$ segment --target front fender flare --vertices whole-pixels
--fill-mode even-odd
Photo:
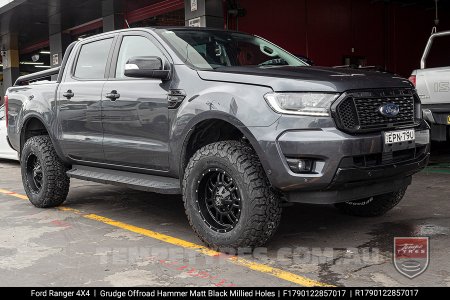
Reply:
[[[257,154],[264,169],[268,171],[268,164],[265,158],[264,152],[258,141],[249,128],[234,116],[230,114],[220,111],[207,111],[193,117],[185,126],[183,132],[178,136],[181,138],[175,138],[180,142],[174,143],[172,150],[174,151],[174,157],[173,166],[179,166],[177,175],[181,177],[184,172],[183,159],[186,153],[186,148],[195,127],[202,122],[208,120],[218,120],[226,122],[238,129],[249,142]]]

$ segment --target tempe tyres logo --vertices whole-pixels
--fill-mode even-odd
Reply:
[[[394,240],[394,256],[393,260],[396,268],[400,273],[411,279],[416,277],[423,273],[428,266],[429,262],[429,241],[428,237],[395,237]]]

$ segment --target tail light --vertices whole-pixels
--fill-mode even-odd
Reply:
[[[415,86],[416,86],[416,75],[412,75],[409,77],[409,81]]]
[[[8,114],[9,116],[8,111],[8,96],[4,96],[4,101],[5,115],[6,125],[8,128]]]

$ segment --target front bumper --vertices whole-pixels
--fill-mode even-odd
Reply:
[[[375,133],[359,135],[349,135],[335,128],[314,128],[302,130],[286,130],[277,137],[275,142],[263,141],[265,156],[264,165],[272,186],[284,193],[290,202],[314,203],[333,203],[349,201],[391,192],[405,187],[411,183],[411,176],[425,167],[429,157],[429,128],[424,122],[420,127],[416,128],[416,138],[415,145],[410,145],[408,149],[402,149],[388,153],[384,152],[384,145],[381,133]],[[292,172],[287,163],[287,158],[308,158],[316,160],[314,174],[299,174]]]
[[[444,125],[450,125],[450,104],[422,104],[422,108],[423,114],[424,119],[431,124]]]
[[[348,169],[338,168],[334,181],[330,185],[327,189],[319,191],[292,191],[286,194],[289,202],[295,202],[321,204],[328,204],[358,200],[388,193],[399,190],[406,187],[411,184],[412,178],[411,176],[426,166],[428,162],[428,155],[424,155],[420,160],[398,165],[384,166],[376,168],[360,169]]]

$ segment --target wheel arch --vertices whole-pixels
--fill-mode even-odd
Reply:
[[[182,179],[184,175],[185,169],[190,159],[195,153],[199,149],[208,144],[220,141],[229,140],[244,140],[251,146],[256,153],[264,169],[266,170],[267,164],[264,158],[262,148],[253,134],[240,120],[226,113],[214,112],[216,113],[204,113],[203,116],[191,121],[188,126],[189,130],[183,140],[179,155],[179,171],[180,179]],[[195,144],[194,148],[189,147],[199,138],[198,135],[206,131],[213,126],[212,136],[209,136],[201,142]]]
[[[23,122],[21,127],[20,134],[20,142],[19,155],[21,155],[22,150],[27,140],[32,137],[41,135],[45,135],[49,136],[54,148],[55,148],[57,154],[61,159],[64,157],[60,149],[55,142],[55,137],[52,133],[49,126],[40,115],[36,114],[29,114]]]

